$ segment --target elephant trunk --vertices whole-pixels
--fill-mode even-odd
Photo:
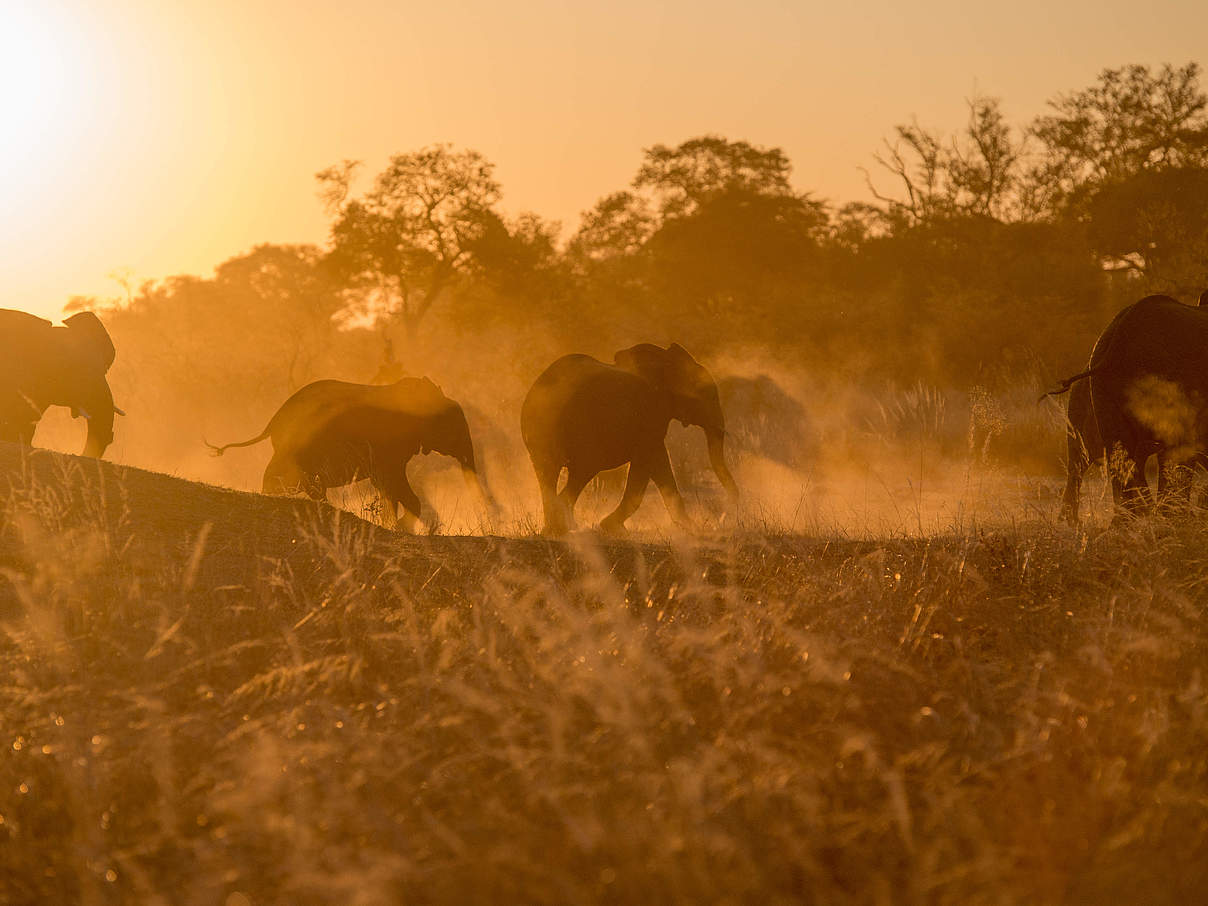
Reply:
[[[732,505],[737,504],[739,497],[738,487],[725,461],[724,449],[725,435],[724,429],[714,428],[706,428],[707,448],[711,465],[717,477],[728,496]]]
[[[113,428],[115,408],[112,396],[106,381],[102,378],[84,397],[73,405],[73,414],[81,415],[87,419],[88,425],[87,437],[82,455],[93,458],[100,459],[113,439]]]
[[[108,410],[97,414],[88,413],[88,432],[82,455],[88,457],[100,459],[113,439],[113,431],[114,411],[111,405]]]
[[[484,477],[476,467],[474,456],[471,452],[467,458],[459,458],[461,463],[463,477],[467,486],[473,494],[477,496],[485,508],[493,512],[498,511],[498,505],[490,492]]]

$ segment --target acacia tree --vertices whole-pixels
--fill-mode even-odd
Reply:
[[[493,165],[475,150],[456,151],[444,143],[394,157],[374,181],[371,189],[358,197],[352,197],[352,179],[360,162],[346,161],[316,174],[322,198],[332,218],[329,264],[359,293],[354,313],[383,326],[400,322],[409,341],[414,341],[420,325],[446,289],[468,267],[476,245],[496,216],[492,208],[500,198],[500,187],[492,177]]]

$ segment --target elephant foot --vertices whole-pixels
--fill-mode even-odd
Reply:
[[[599,523],[599,529],[603,534],[615,537],[626,537],[629,533],[623,521],[606,518]]]

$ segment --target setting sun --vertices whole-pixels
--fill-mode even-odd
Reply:
[[[75,159],[74,147],[83,140],[88,121],[92,119],[106,76],[95,53],[98,34],[88,34],[86,20],[68,16],[66,10],[53,4],[6,2],[0,6],[0,128],[4,137],[0,145],[0,176],[7,218],[19,218],[52,181],[62,176],[56,168]]]

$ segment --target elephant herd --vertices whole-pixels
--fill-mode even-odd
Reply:
[[[520,428],[539,482],[547,534],[562,535],[574,526],[574,505],[587,483],[600,471],[630,465],[621,505],[601,523],[604,531],[621,532],[653,479],[676,523],[688,525],[686,509],[670,465],[664,439],[671,419],[704,428],[712,467],[732,500],[739,492],[724,459],[725,427],[718,387],[709,372],[677,343],[665,348],[643,343],[617,353],[611,364],[581,354],[559,358],[540,375],[523,402]],[[462,407],[427,378],[406,377],[376,386],[320,379],[290,395],[255,438],[219,446],[207,444],[214,454],[270,440],[274,451],[263,476],[263,491],[272,494],[303,493],[320,501],[331,489],[369,478],[381,498],[385,523],[412,531],[421,514],[421,501],[407,478],[406,464],[416,455],[435,451],[456,459],[470,488],[488,508],[496,506],[480,475],[470,430]],[[30,444],[38,421],[49,405],[65,406],[90,423],[84,454],[99,458],[113,438],[115,407],[106,376],[116,353],[102,322],[89,311],[71,316],[62,328],[22,311],[0,310],[0,440]],[[565,488],[556,490],[563,468],[568,473]]]
[[[610,363],[577,353],[556,359],[536,380],[523,401],[519,425],[540,489],[546,534],[560,536],[574,527],[574,507],[585,487],[598,473],[628,464],[625,488],[618,506],[600,522],[604,531],[621,533],[653,480],[674,522],[690,525],[664,440],[672,420],[704,429],[711,468],[733,505],[738,499],[738,488],[725,460],[726,426],[718,383],[680,344],[663,347],[643,343],[617,352]],[[1135,512],[1150,504],[1144,465],[1151,456],[1159,458],[1159,499],[1171,484],[1188,489],[1191,467],[1208,464],[1208,295],[1205,291],[1197,308],[1163,295],[1151,295],[1123,309],[1099,336],[1085,371],[1065,380],[1053,395],[1071,391],[1068,407],[1067,484],[1062,503],[1062,517],[1076,522],[1082,477],[1093,461],[1106,457],[1117,512]],[[417,454],[436,452],[455,458],[469,487],[488,509],[496,506],[479,472],[471,433],[462,407],[428,379],[405,377],[388,384],[372,386],[325,379],[304,386],[286,400],[255,438],[210,448],[214,454],[271,440],[273,453],[263,477],[263,491],[273,494],[303,493],[322,500],[330,489],[368,478],[381,496],[385,523],[412,531],[420,517],[421,501],[407,479],[407,462]],[[116,408],[106,375],[116,356],[113,344],[101,321],[91,311],[71,315],[61,328],[25,312],[0,309],[0,440],[30,445],[41,414],[50,406],[64,406],[89,422],[84,455],[100,458],[112,439]],[[764,390],[747,378],[739,393]]]

